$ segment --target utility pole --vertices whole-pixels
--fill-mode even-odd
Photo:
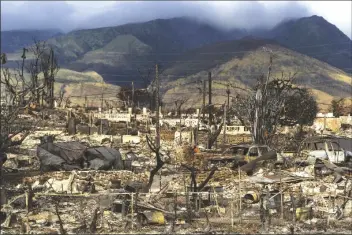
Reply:
[[[227,121],[225,120],[227,120],[226,116],[227,106],[225,101],[224,107],[224,111],[223,124],[224,131],[223,134],[223,148],[224,148],[226,141],[226,125]]]
[[[3,121],[1,117],[3,115],[1,115],[3,110],[2,109],[3,105],[2,104],[3,100],[3,96],[2,91],[6,91],[4,90],[7,88],[2,86],[2,82],[1,80],[2,76],[0,76],[0,137],[2,136],[2,132],[3,126],[2,121]],[[6,59],[6,54],[4,53],[1,54],[0,69],[0,71],[2,74],[3,64],[6,64],[7,58]]]
[[[80,97],[84,96],[83,95],[83,84],[81,81],[80,86]]]
[[[229,110],[230,98],[230,93],[229,84],[228,82],[226,91],[227,95],[227,110]]]
[[[132,80],[132,114],[134,110],[134,83]]]
[[[206,92],[206,80],[203,80],[203,91],[202,89],[203,93],[203,108],[202,106],[203,114],[203,122],[205,119],[205,114],[204,109],[205,111],[205,106]]]
[[[88,106],[87,97],[88,96],[85,96],[85,106],[86,110]]]
[[[155,145],[158,150],[160,146],[160,131],[159,116],[160,112],[159,114],[159,76],[158,69],[158,65],[157,63],[155,67],[156,71],[156,102],[156,106],[155,111],[156,109],[156,136]]]
[[[102,86],[101,97],[101,112],[103,112],[103,88]]]
[[[103,133],[102,118],[103,120],[103,102],[104,98],[103,93],[103,88],[102,86],[101,101],[101,107],[100,122],[100,135],[104,134]]]
[[[42,90],[41,93],[41,107],[44,107],[44,90]]]
[[[52,48],[51,50],[51,69],[50,86],[50,107],[53,108],[54,108],[54,52]]]
[[[211,127],[212,123],[212,105],[211,107],[212,101],[212,81],[211,72],[208,73],[208,78],[209,82],[208,80],[209,86],[208,84],[209,90],[209,100],[208,104],[209,108],[209,127]]]
[[[208,75],[208,83],[209,93],[208,98],[209,96],[208,109],[209,109],[208,112],[209,113],[208,124],[209,131],[208,132],[208,144],[207,148],[210,148],[210,142],[212,126],[212,90],[211,92],[212,86],[212,81],[211,72],[209,72]]]
[[[322,135],[326,129],[326,118],[327,114],[325,112],[324,117],[324,124],[323,128],[324,126],[323,130]]]
[[[200,122],[200,114],[203,109],[204,111],[204,109],[203,107],[200,111],[199,109],[197,120],[196,134],[195,137],[195,143],[198,147],[199,142],[198,139],[199,130]],[[204,112],[203,115],[204,117]]]
[[[29,51],[25,48],[23,48],[23,53],[21,57],[22,59],[21,73],[22,87],[22,94],[20,100],[22,106],[24,103],[24,88],[25,87],[23,74],[24,72],[24,62],[26,58],[26,51]]]

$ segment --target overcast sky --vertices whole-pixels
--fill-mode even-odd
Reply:
[[[1,1],[1,30],[22,29],[35,29],[56,28],[64,31],[68,31],[80,28],[89,28],[111,26],[132,22],[140,22],[160,18],[167,18],[183,16],[192,16],[220,27],[227,29],[239,27],[249,29],[257,27],[272,27],[286,18],[299,17],[318,15],[323,17],[331,23],[335,25],[348,36],[351,38],[352,27],[351,22],[352,15],[351,14],[352,5],[351,1],[307,1],[295,2],[291,1],[285,2],[270,1],[266,2],[262,1],[240,1],[236,2],[232,1],[194,1],[196,2],[188,1],[149,1],[139,2],[123,1],[121,2],[115,1],[28,1],[24,2],[16,1]]]

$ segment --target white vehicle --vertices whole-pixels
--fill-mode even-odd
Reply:
[[[333,138],[325,137],[311,137],[313,138],[306,139],[301,145],[299,149],[299,156],[304,159],[315,162],[315,158],[316,159],[328,160],[333,163],[348,163],[352,161],[352,154],[340,147],[338,141]]]

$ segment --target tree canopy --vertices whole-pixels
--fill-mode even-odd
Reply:
[[[258,144],[270,144],[273,136],[275,135],[277,127],[280,125],[293,126],[298,124],[303,125],[308,125],[312,123],[318,110],[316,101],[312,95],[305,89],[294,85],[295,74],[290,74],[286,75],[282,74],[281,78],[275,78],[271,76],[272,56],[270,59],[269,71],[266,77],[263,75],[257,79],[257,84],[252,88],[248,89],[248,92],[243,94],[238,94],[232,103],[234,104],[231,108],[230,112],[235,115],[236,115],[243,125],[251,128],[252,137],[254,142]]]

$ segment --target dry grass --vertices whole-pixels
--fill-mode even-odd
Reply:
[[[342,73],[333,73],[331,74],[330,75],[330,76],[337,80],[345,83],[350,86],[352,85],[352,77],[347,75],[348,74]]]
[[[116,97],[121,87],[105,83],[101,75],[93,71],[81,72],[77,72],[72,70],[64,69],[60,69],[55,78],[56,81],[54,87],[54,94],[58,97],[62,85],[66,84],[65,90],[66,92],[65,97],[70,97],[71,102],[82,106],[85,102],[85,97],[87,95],[88,103],[95,106],[99,106],[101,102],[101,94],[103,93],[106,100],[113,102],[118,100]],[[30,78],[28,73],[24,73],[25,80],[29,80]],[[15,73],[17,72],[11,69],[11,73]],[[39,77],[41,79],[44,77],[40,74]],[[18,87],[21,87],[20,83]]]
[[[85,98],[87,95],[87,101],[90,106],[100,106],[101,102],[102,93],[106,101],[113,102],[117,102],[118,100],[116,97],[121,87],[105,83],[85,82],[83,83],[72,83],[67,85],[65,89],[66,93],[65,92],[65,97],[69,97],[72,103],[83,106],[85,102]],[[61,87],[64,83],[55,83],[55,95],[59,96],[58,95]]]
[[[100,83],[103,82],[103,77],[94,71],[81,72],[77,72],[75,71],[62,68],[58,71],[58,72],[56,76],[56,81],[61,82],[67,82],[71,83],[82,82],[96,82]]]
[[[315,89],[310,89],[313,95],[318,103],[319,110],[325,112],[329,111],[331,102],[334,98],[334,97],[322,91]]]

